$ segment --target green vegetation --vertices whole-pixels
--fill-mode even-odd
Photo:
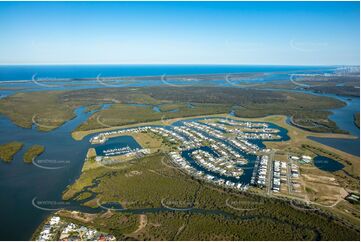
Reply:
[[[96,194],[95,202],[87,204],[97,208],[99,203],[118,202],[127,209],[159,208],[165,205],[176,208],[194,207],[200,209],[188,212],[155,210],[155,212],[144,212],[147,222],[138,230],[128,235],[107,219],[92,220],[92,224],[96,227],[101,227],[107,231],[117,234],[117,239],[158,240],[276,240],[282,239],[295,240],[357,240],[359,236],[359,231],[341,220],[324,211],[318,210],[309,211],[297,209],[291,206],[287,200],[283,200],[265,197],[250,193],[238,193],[198,181],[183,173],[179,168],[173,167],[162,154],[155,154],[125,164],[113,165],[109,167],[102,166],[85,170],[76,182],[67,189],[63,195],[64,200],[78,197],[80,193],[92,191]],[[112,220],[117,221],[128,213],[124,212],[112,212]],[[98,213],[97,218],[103,218],[107,213]]]
[[[95,105],[90,105],[86,108],[86,112],[90,112],[98,110],[101,108],[101,105],[99,104]]]
[[[20,151],[23,146],[23,143],[14,141],[9,143],[0,145],[0,160],[2,160],[5,162],[10,162],[14,159],[13,158],[18,151]]]
[[[109,211],[105,213],[97,214],[89,214],[77,212],[76,214],[70,211],[65,210],[61,210],[55,214],[59,216],[65,221],[72,222],[78,224],[82,224],[88,227],[96,228],[99,231],[103,231],[111,234],[115,236],[119,240],[123,240],[129,237],[125,236],[130,234],[137,229],[139,221],[138,215],[129,214],[123,213],[125,214],[114,213]]]
[[[74,117],[74,109],[80,106],[84,106],[91,110],[95,110],[100,104],[109,103],[115,104],[108,110],[103,110],[96,113],[84,124],[80,126],[78,130],[86,130],[100,127],[104,129],[104,125],[98,123],[97,118],[107,119],[105,126],[121,125],[158,120],[165,118],[171,118],[210,114],[227,113],[233,108],[238,117],[250,118],[281,114],[292,116],[295,123],[309,127],[311,131],[326,132],[341,132],[332,121],[327,118],[330,113],[326,110],[343,106],[344,103],[336,99],[306,94],[281,91],[272,91],[249,89],[218,87],[144,87],[140,88],[113,88],[40,92],[18,93],[0,100],[0,112],[8,117],[19,126],[29,128],[35,123],[40,130],[48,131],[57,127]],[[137,104],[160,105],[161,112],[154,112],[150,106],[130,106],[124,104]],[[195,108],[187,107],[187,103],[193,103]],[[176,108],[178,112],[170,112]]]
[[[280,91],[266,91],[262,90],[216,87],[173,88],[149,88],[143,91],[150,93],[152,98],[166,101],[190,103],[201,103],[231,105],[233,108],[237,117],[248,118],[253,118],[262,117],[270,115],[282,115],[293,116],[295,122],[303,125],[313,123],[309,130],[320,132],[343,132],[337,128],[335,123],[328,119],[330,112],[325,110],[333,108],[342,107],[344,103],[336,99],[300,93],[296,93]],[[229,109],[224,109],[224,113],[229,112]]]
[[[167,112],[175,110],[183,109],[184,108],[188,106],[185,104],[165,104],[160,106],[160,110],[163,112]]]
[[[360,112],[358,112],[354,114],[354,122],[357,127],[360,128]]]
[[[74,194],[82,191],[82,187],[92,185],[93,180],[89,178],[97,178],[101,177],[99,185],[92,190],[93,192],[100,193],[97,197],[102,202],[116,201],[120,203],[125,207],[157,207],[161,206],[161,202],[160,198],[164,198],[190,201],[192,195],[196,190],[198,186],[196,183],[189,183],[187,177],[183,176],[178,179],[173,179],[171,174],[176,172],[168,171],[166,175],[160,175],[160,171],[156,171],[159,166],[161,156],[157,155],[130,163],[123,169],[110,172],[108,171],[112,169],[101,167],[97,169],[86,170],[83,174],[69,190],[63,196],[65,199],[71,197],[67,194]]]
[[[314,92],[319,93],[326,93],[345,96],[350,96],[359,97],[360,95],[359,89],[360,77],[359,73],[354,73],[349,75],[331,76],[327,76],[319,75],[311,76],[295,77],[294,79],[298,84],[302,84],[306,85],[302,88],[305,90]],[[260,83],[257,86],[257,88],[287,89],[298,89],[301,87],[290,81],[286,83],[283,79],[282,81],[276,81]],[[253,83],[249,83],[249,85],[251,88]],[[247,85],[244,86],[247,87]]]
[[[73,111],[76,106],[69,106],[66,104],[62,104],[58,96],[60,92],[44,92],[34,93],[28,92],[30,93],[18,93],[0,100],[0,112],[8,117],[17,125],[26,128],[31,128],[34,123],[40,131],[48,131],[57,128],[65,122],[75,117]]]
[[[87,226],[89,228],[93,228],[99,231],[112,234],[119,240],[125,238],[124,234],[128,234],[137,229],[138,223],[138,215],[122,214],[114,214],[110,212],[104,213],[100,215],[89,214],[77,212],[72,212],[65,210],[61,210],[57,212],[54,215],[60,216],[62,221],[69,223],[71,222],[73,223]],[[54,214],[52,215],[47,218],[37,227],[36,231],[32,234],[31,240],[36,240],[38,237],[43,227],[49,220]]]
[[[336,178],[342,186],[351,190],[359,190],[359,164],[356,164],[348,160],[343,158],[339,155],[332,152],[319,147],[317,147],[310,145],[305,144],[301,146],[303,147],[302,148],[312,151],[314,154],[328,157],[337,161],[343,164],[344,168],[343,169],[339,171],[333,172]]]
[[[224,113],[230,110],[230,106],[213,104],[201,104],[195,105],[192,109],[183,104],[168,104],[174,107],[179,107],[177,112],[155,112],[151,106],[134,106],[123,104],[113,104],[109,109],[100,111],[91,116],[87,121],[77,128],[77,131],[83,131],[96,129],[117,126],[140,123],[141,122],[146,122],[157,121],[157,120],[191,116]]]
[[[34,159],[44,152],[45,149],[44,146],[40,145],[33,145],[24,153],[24,157],[23,158],[25,163],[31,163],[33,160]]]
[[[320,97],[311,95],[306,97],[305,94],[299,93],[281,93],[285,96],[285,100],[274,101],[266,103],[262,103],[256,102],[240,106],[235,109],[236,116],[248,118],[261,117],[277,114],[284,115],[292,117],[292,122],[297,126],[313,132],[331,132],[344,133],[344,131],[338,129],[336,123],[328,119],[328,116],[332,113],[326,110],[332,107],[341,107],[343,104],[339,101],[331,98],[323,97],[320,100]]]
[[[87,199],[91,197],[92,195],[92,193],[88,192],[83,192],[79,194],[80,195],[75,198],[74,199],[74,200],[78,200],[79,201]]]

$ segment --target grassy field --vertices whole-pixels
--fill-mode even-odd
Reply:
[[[25,163],[31,163],[33,160],[34,159],[40,155],[45,151],[45,147],[41,145],[33,145],[24,153],[24,157],[23,158]]]
[[[177,88],[171,87],[144,87],[140,88],[119,88],[87,89],[80,90],[18,93],[0,100],[0,113],[6,115],[16,124],[22,127],[29,128],[35,123],[40,130],[48,131],[58,127],[75,116],[74,109],[80,106],[85,106],[89,110],[95,110],[100,104],[109,103],[114,105],[108,110],[103,110],[95,114],[85,123],[77,129],[85,130],[130,124],[138,122],[146,122],[170,118],[229,112],[232,108],[238,117],[260,117],[270,115],[282,114],[292,116],[295,122],[304,126],[308,126],[310,130],[322,132],[342,132],[327,118],[329,114],[327,110],[345,105],[344,103],[336,99],[306,94],[281,91],[273,91],[219,87],[195,87],[189,88],[181,87]],[[125,104],[136,104],[159,105],[161,112],[156,112],[149,106],[130,106]],[[193,108],[185,104],[189,103],[195,104]],[[176,108],[178,112],[171,112]]]
[[[166,152],[171,150],[172,148],[171,144],[165,142],[164,138],[161,137],[151,132],[143,132],[139,133],[132,133],[131,135],[137,142],[141,147],[145,149],[149,149],[151,153],[153,153],[161,151]]]
[[[305,145],[313,146],[319,149],[324,150],[333,154],[343,159],[346,166],[349,172],[355,176],[359,177],[360,164],[359,157],[355,156],[339,150],[308,139],[309,136],[317,137],[340,138],[357,138],[349,135],[337,134],[326,134],[309,132],[290,125],[286,123],[286,117],[278,116],[272,116],[267,118],[257,119],[260,120],[272,122],[288,130],[288,133],[291,138],[289,141],[279,142],[266,142],[267,147],[301,154],[304,152],[308,153]],[[346,163],[347,160],[350,163]]]
[[[15,154],[19,151],[20,151],[23,146],[23,143],[14,141],[9,143],[0,145],[0,160],[4,161],[5,162],[10,162],[12,161]]]
[[[156,208],[161,207],[165,204],[170,207],[178,208],[193,207],[203,210],[199,213],[170,211],[150,213],[146,211],[141,215],[132,215],[132,221],[138,217],[139,227],[134,230],[134,224],[130,223],[133,228],[133,232],[125,232],[111,221],[98,219],[85,222],[90,223],[94,226],[115,232],[120,239],[130,238],[140,240],[245,240],[277,240],[286,238],[290,240],[357,240],[359,232],[344,225],[337,218],[331,218],[329,214],[318,211],[309,212],[302,210],[295,209],[286,201],[264,197],[254,194],[247,194],[237,193],[200,182],[184,174],[177,168],[173,167],[162,154],[156,154],[126,163],[109,167],[100,167],[89,169],[82,173],[78,180],[65,191],[63,195],[64,200],[81,196],[82,192],[87,193],[83,188],[92,185],[91,191],[96,193],[95,201],[86,204],[93,206],[107,202],[119,202],[124,207],[129,209],[138,208]],[[117,221],[127,214],[114,211],[96,214],[97,218],[110,216],[112,221]]]
[[[316,137],[343,138],[356,138],[349,135],[320,133],[315,133],[303,130],[286,123],[286,117],[282,116],[269,116],[271,117],[261,118],[256,120],[272,122],[288,130],[288,134],[291,139],[287,141],[279,142],[265,142],[268,148],[272,148],[283,152],[302,155],[303,154],[307,154],[313,156],[317,154],[325,155],[340,162],[346,166],[342,170],[333,173],[334,176],[343,187],[349,189],[350,191],[355,190],[359,191],[360,163],[360,159],[358,157],[331,147],[322,144],[307,138],[310,136]]]

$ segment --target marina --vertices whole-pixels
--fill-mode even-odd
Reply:
[[[4,116],[0,116],[0,143],[6,143],[16,139],[24,142],[24,149],[35,144],[45,145],[46,151],[38,158],[49,167],[60,164],[62,168],[50,170],[28,165],[22,162],[23,151],[19,152],[11,165],[4,164],[0,170],[0,190],[8,193],[8,196],[1,200],[1,206],[5,209],[1,212],[8,218],[6,222],[2,224],[1,231],[3,237],[10,240],[15,239],[27,240],[37,226],[49,212],[35,208],[30,203],[35,196],[40,200],[51,201],[61,201],[61,194],[68,185],[73,183],[79,176],[87,150],[94,145],[106,144],[109,139],[115,136],[126,135],[130,132],[138,132],[147,131],[151,127],[139,127],[132,129],[121,129],[114,131],[102,132],[105,138],[100,138],[98,142],[90,143],[89,139],[95,136],[87,136],[83,141],[76,141],[72,139],[71,132],[90,117],[91,113],[85,112],[85,107],[80,107],[75,111],[76,117],[55,130],[48,132],[42,132],[35,129],[27,129],[17,126]],[[119,67],[99,67],[93,66],[75,67],[59,66],[37,67],[14,67],[9,72],[12,76],[5,75],[0,76],[4,80],[31,80],[31,75],[36,71],[40,75],[60,77],[65,74],[70,77],[76,72],[65,69],[81,68],[76,73],[83,77],[96,76],[100,68],[104,74],[113,75]],[[186,151],[177,151],[178,164],[192,170],[194,174],[205,177],[209,175],[208,179],[219,177],[219,183],[223,183],[221,179],[236,183],[250,184],[251,179],[256,180],[254,168],[258,156],[254,154],[245,152],[239,152],[248,162],[241,166],[243,172],[239,179],[223,176],[217,173],[213,173],[202,166],[198,165]],[[46,87],[39,86],[30,81],[28,82],[15,82],[7,83],[9,90],[0,90],[1,99],[19,92],[17,88],[23,92],[51,90],[72,90],[104,87],[95,81],[90,85],[83,85],[88,81],[80,81],[73,86],[69,86],[67,81],[57,82],[58,86]],[[344,129],[352,131],[355,127],[353,120],[353,114],[359,111],[359,98],[352,97],[345,108],[332,110],[331,119]],[[164,126],[164,130],[172,131],[174,140],[183,144],[185,148],[192,149],[196,144],[189,139],[188,134],[200,140],[206,140],[207,136],[196,130],[187,130],[188,127],[183,127],[182,122],[177,122],[170,128]],[[343,139],[327,139],[331,142],[326,142],[324,138],[314,138],[310,138],[353,154],[359,154],[359,140]],[[140,75],[156,73],[164,73],[163,67],[157,71],[155,67],[144,67],[138,66],[123,69],[129,74],[134,73],[135,68]],[[250,136],[243,136],[244,140],[259,147],[258,152],[266,147],[258,138],[255,132]],[[140,86],[165,85],[160,81],[140,81],[133,84],[123,84],[118,86]],[[236,124],[238,122],[224,118],[217,126],[209,125],[215,129],[219,129]],[[276,143],[287,139],[287,130],[282,129],[277,133],[270,133],[270,135],[278,135],[282,138],[278,140],[269,139]],[[166,73],[176,73],[189,72],[182,67],[168,67],[175,70]],[[19,219],[23,221],[23,229],[21,234],[16,233]],[[227,140],[229,146],[237,151],[242,149],[237,147],[236,143]],[[221,86],[229,85],[223,79],[213,84]],[[209,72],[214,68],[204,67],[204,72]],[[218,72],[225,73],[226,69],[219,67]],[[349,97],[336,96],[346,101]],[[206,146],[205,150],[211,153],[211,148]],[[256,127],[254,122],[253,128],[263,129],[263,126]],[[279,69],[290,71],[294,70],[279,67]],[[314,95],[330,96],[330,95],[318,93]],[[284,74],[284,78],[289,78],[289,74]],[[197,143],[198,147],[202,147],[203,143]],[[260,67],[252,70],[265,70]],[[297,71],[301,71],[306,68],[298,68]],[[275,128],[271,123],[268,128]],[[297,90],[298,92],[315,93]],[[281,191],[282,187],[282,172],[281,174]],[[61,143],[62,150],[58,150]],[[180,159],[187,163],[182,164]],[[273,79],[279,79],[279,75]],[[102,68],[109,70],[105,72]],[[244,144],[237,139],[240,144]]]
[[[272,124],[255,122],[245,122],[231,119],[225,120],[221,118],[214,117],[209,117],[205,119],[194,119],[177,122],[170,126],[158,127],[149,126],[118,130],[100,133],[94,136],[90,140],[91,144],[98,137],[104,137],[108,140],[102,145],[113,148],[102,154],[97,152],[97,157],[101,156],[118,155],[118,150],[125,154],[132,151],[129,147],[124,144],[116,142],[116,139],[129,139],[128,134],[140,132],[151,132],[161,137],[171,144],[175,144],[177,148],[172,151],[168,154],[173,163],[193,176],[206,181],[240,190],[246,190],[249,186],[251,182],[255,165],[259,155],[271,152],[270,151],[248,140],[257,141],[261,145],[263,140],[267,140],[280,141],[289,139],[285,130]],[[263,171],[264,160],[267,155],[263,155],[261,161],[262,174],[257,174],[257,183],[265,182]],[[112,136],[126,134],[126,136],[107,138]],[[271,136],[276,133],[278,136]]]
[[[133,1],[73,1],[10,1],[0,2],[1,29],[0,86],[0,208],[0,240],[11,241],[359,241],[360,234],[360,1],[264,1]]]

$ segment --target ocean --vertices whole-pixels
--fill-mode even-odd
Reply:
[[[36,75],[43,78],[96,78],[99,74],[104,77],[140,76],[161,75],[165,74],[169,75],[202,74],[241,73],[250,73],[261,72],[265,73],[276,72],[301,72],[305,71],[328,72],[332,71],[337,67],[333,66],[288,66],[254,65],[7,65],[9,66],[3,65],[0,68],[0,81],[23,80],[31,80],[33,75]]]

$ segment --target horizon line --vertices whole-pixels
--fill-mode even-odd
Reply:
[[[174,66],[179,65],[179,66],[183,65],[194,66],[229,66],[280,66],[360,66],[360,64],[258,64],[232,63],[0,63],[0,66],[40,66],[38,65],[45,66],[54,66],[77,65],[125,65],[131,65],[135,66],[136,65],[170,65]]]

